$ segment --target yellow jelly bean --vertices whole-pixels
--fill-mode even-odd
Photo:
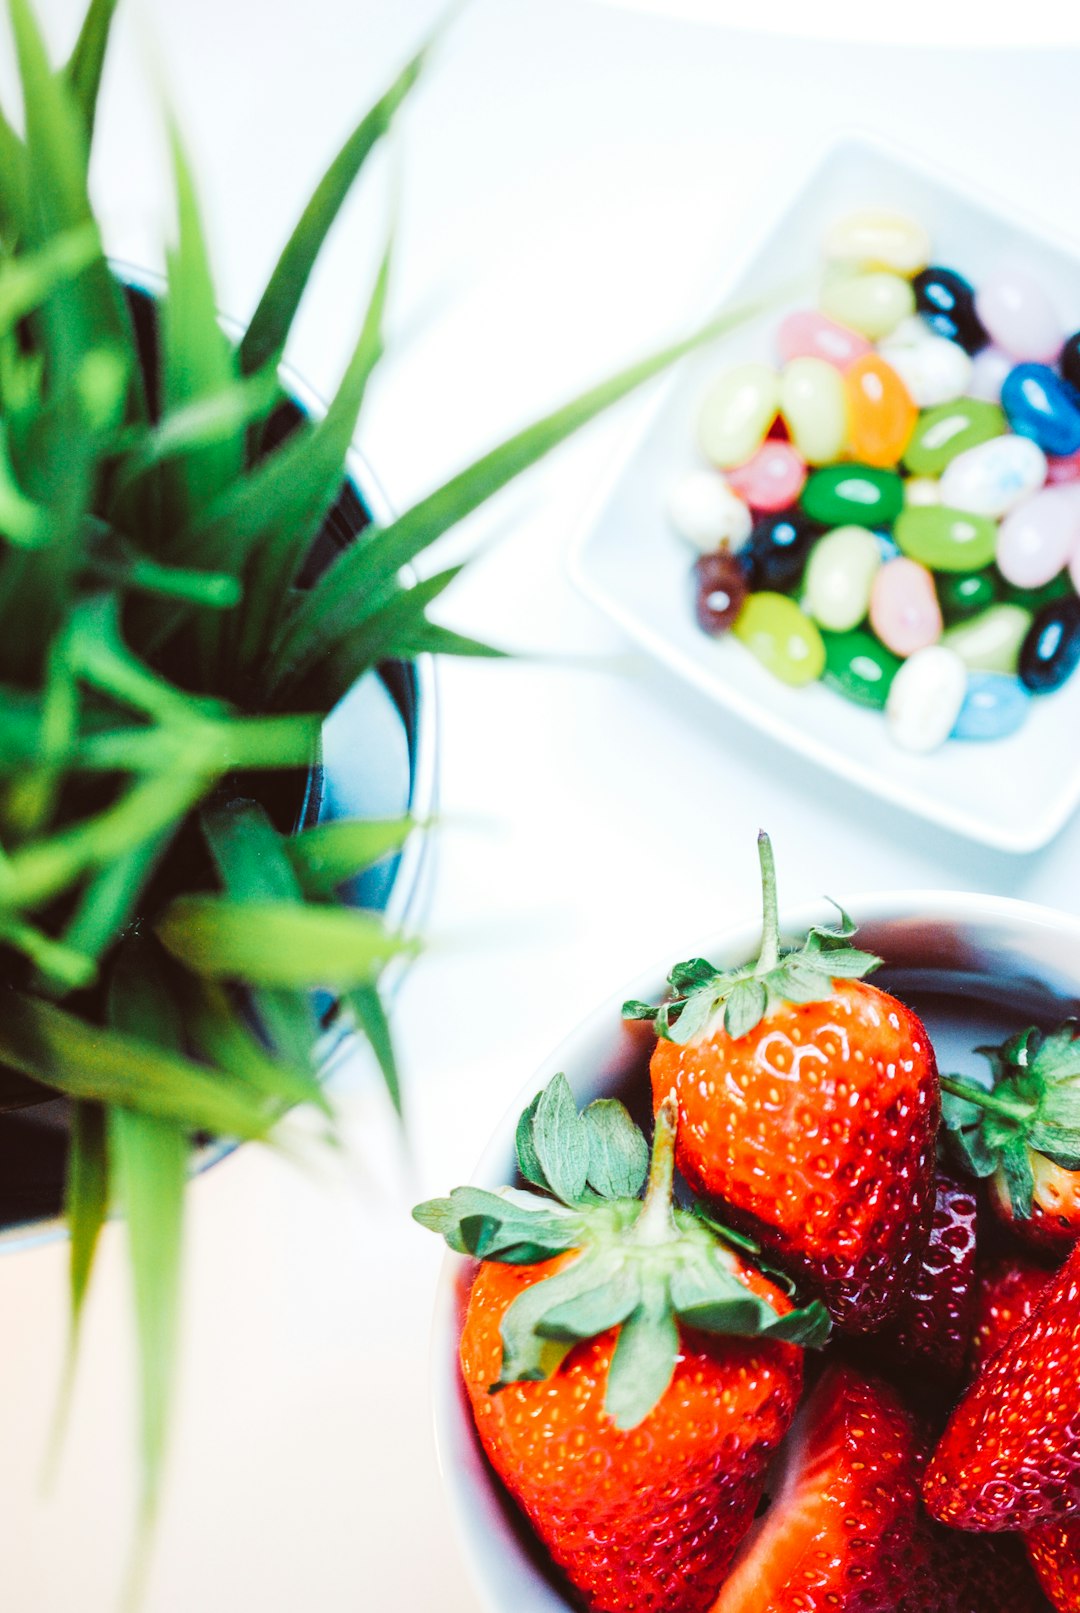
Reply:
[[[919,222],[905,215],[881,209],[867,209],[850,214],[834,223],[826,235],[825,254],[828,259],[858,267],[890,270],[906,277],[916,274],[929,263],[931,245],[928,233]]]
[[[853,457],[860,462],[881,468],[892,467],[897,463],[907,446],[915,426],[918,411],[905,386],[891,366],[876,353],[858,358],[845,374],[849,415],[849,443]]]
[[[749,362],[733,367],[721,376],[706,396],[699,419],[699,442],[706,457],[718,468],[726,469],[744,465],[761,445],[776,415],[779,403],[779,379],[774,369],[764,363]]]
[[[875,341],[891,333],[901,321],[915,312],[915,297],[910,282],[889,270],[853,273],[838,267],[824,277],[819,305],[825,314]]]
[[[813,357],[802,357],[793,360],[785,366],[780,382],[780,411],[794,446],[808,465],[823,465],[835,461],[843,450],[848,434],[848,405],[843,374],[825,360]]]

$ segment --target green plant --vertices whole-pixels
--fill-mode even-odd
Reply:
[[[22,91],[22,127],[0,110],[0,863],[0,1108],[64,1093],[73,1101],[67,1199],[71,1244],[72,1349],[101,1226],[115,1197],[127,1213],[141,1351],[144,1518],[152,1516],[166,1430],[185,1179],[194,1138],[206,1133],[264,1141],[291,1106],[307,1102],[333,1118],[316,1076],[314,987],[330,987],[372,1045],[396,1103],[398,1082],[378,981],[386,961],[412,945],[374,915],[334,905],[340,883],[402,843],[410,823],[340,823],[288,838],[260,803],[265,774],[307,769],[316,755],[321,721],[355,680],[383,660],[430,652],[496,654],[428,620],[427,610],[456,574],[450,569],[419,581],[406,568],[437,538],[591,417],[740,316],[730,315],[645,360],[513,437],[383,528],[370,528],[310,586],[300,586],[301,567],[339,490],[368,381],[379,358],[392,250],[387,245],[343,380],[325,412],[277,443],[265,427],[283,398],[278,365],[314,262],[344,198],[422,70],[421,50],[356,127],[314,192],[239,342],[221,330],[192,179],[177,130],[170,130],[179,222],[157,311],[161,364],[156,391],[141,361],[129,301],[106,261],[86,188],[96,101],[115,0],[92,0],[70,61],[54,72],[27,0],[8,0]]]

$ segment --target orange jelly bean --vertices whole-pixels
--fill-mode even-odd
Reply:
[[[876,352],[859,357],[848,369],[844,378],[849,400],[849,445],[853,458],[862,463],[881,468],[894,467],[910,441],[918,415],[917,407],[896,371]]]

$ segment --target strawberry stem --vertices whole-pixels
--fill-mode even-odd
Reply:
[[[979,1108],[1012,1121],[1022,1120],[1030,1117],[1034,1106],[1028,1101],[1005,1097],[991,1092],[977,1084],[967,1082],[960,1078],[941,1075],[940,1084],[942,1090]]]
[[[755,974],[766,975],[775,968],[779,960],[779,927],[777,889],[774,858],[770,838],[763,829],[758,836],[758,851],[762,884],[763,918],[762,942]]]
[[[634,1231],[635,1241],[648,1245],[663,1243],[678,1235],[673,1212],[673,1193],[676,1133],[678,1120],[678,1101],[672,1092],[663,1101],[656,1113],[653,1146],[643,1206]]]

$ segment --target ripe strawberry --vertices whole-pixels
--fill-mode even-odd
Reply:
[[[785,1460],[780,1483],[763,1518],[745,1539],[711,1613],[893,1613],[893,1609],[925,1607],[925,1600],[905,1600],[927,1590],[929,1581],[920,1523],[919,1482],[923,1446],[912,1420],[891,1388],[846,1366],[829,1367],[801,1411],[780,1459]]]
[[[1080,1245],[1052,1278],[1031,1316],[1020,1324],[989,1359],[952,1414],[925,1476],[924,1493],[930,1513],[956,1529],[1027,1531],[1044,1522],[1063,1521],[1080,1508],[1080,1249]]]
[[[1026,1542],[1029,1556],[1043,1588],[1058,1613],[1080,1613],[1080,1520],[1043,1526],[1027,1535]]]
[[[1080,1235],[1080,1039],[1076,1022],[1069,1020],[1047,1035],[1032,1027],[999,1047],[980,1049],[990,1061],[994,1084],[990,1090],[958,1077],[942,1078],[944,1117],[958,1158],[971,1175],[990,1179],[990,1200],[998,1216],[1029,1246],[1063,1258]]]
[[[658,1009],[628,1002],[624,1015],[654,1020],[660,1036],[650,1064],[655,1104],[674,1092],[680,1108],[678,1164],[694,1190],[724,1201],[726,1216],[824,1301],[835,1321],[854,1331],[874,1331],[888,1321],[918,1268],[933,1208],[932,1174],[939,1105],[936,1066],[927,1032],[911,1009],[859,979],[880,961],[848,945],[854,927],[843,913],[838,931],[815,926],[800,949],[780,952],[775,881],[769,838],[759,836],[765,917],[758,963],[722,974],[701,958],[677,966],[669,976],[675,996]]]
[[[1044,1268],[1022,1258],[1010,1257],[998,1261],[982,1270],[977,1277],[975,1296],[975,1316],[969,1355],[970,1376],[973,1378],[1019,1324],[1030,1318],[1050,1279],[1050,1273]]]
[[[1050,1613],[1020,1538],[1008,1534],[976,1535],[928,1524],[929,1560],[928,1586],[933,1586],[933,1595],[910,1604],[910,1613]],[[909,1604],[904,1604],[904,1613],[909,1613]]]
[[[870,1342],[906,1367],[932,1367],[934,1382],[957,1380],[963,1369],[973,1326],[975,1308],[977,1199],[970,1187],[941,1170],[935,1178],[935,1205],[930,1237],[912,1281],[903,1294],[898,1315],[889,1331]]]
[[[492,1465],[586,1605],[600,1613],[705,1613],[761,1497],[767,1464],[793,1418],[802,1386],[802,1343],[823,1343],[829,1320],[819,1305],[797,1312],[781,1289],[750,1266],[695,1213],[672,1206],[677,1106],[660,1106],[651,1166],[642,1136],[620,1104],[603,1100],[578,1114],[565,1079],[558,1076],[521,1117],[517,1141],[521,1174],[553,1197],[517,1191],[507,1197],[464,1187],[413,1212],[458,1250],[483,1257],[467,1302],[460,1352],[462,1373],[482,1446]],[[649,1169],[644,1203],[636,1196]]]

